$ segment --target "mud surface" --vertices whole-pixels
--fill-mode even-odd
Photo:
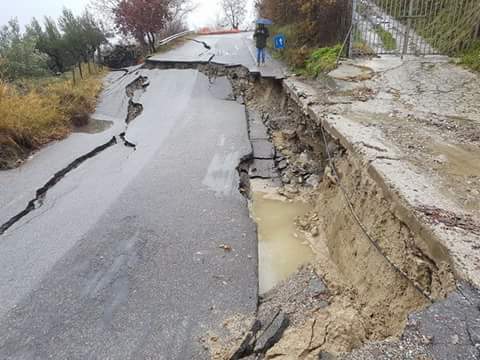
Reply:
[[[480,114],[477,104],[480,96],[479,76],[452,64],[438,57],[438,60],[411,60],[404,63],[392,64],[396,60],[391,59],[391,66],[385,69],[381,61],[363,61],[361,65],[370,67],[374,73],[373,79],[355,79],[355,83],[342,82],[341,75],[336,77],[338,86],[358,91],[363,88],[370,89],[372,96],[363,99],[353,96],[344,97],[352,104],[342,107],[349,118],[374,129],[380,130],[387,139],[401,149],[402,158],[411,163],[423,173],[436,180],[444,194],[466,210],[480,217],[480,206],[477,200],[480,193],[480,172],[478,166],[480,155]],[[343,73],[342,67],[338,72]]]
[[[296,228],[295,223],[296,218],[305,214],[308,210],[309,206],[305,202],[299,201],[292,201],[278,195],[259,192],[252,192],[251,214],[257,225],[258,248],[259,260],[259,290],[260,294],[264,293],[272,288],[279,282],[296,271],[299,266],[313,260],[314,255],[310,248],[305,235]]]

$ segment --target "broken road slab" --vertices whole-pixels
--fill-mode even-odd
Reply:
[[[258,139],[254,140],[251,140],[252,145],[253,149],[253,155],[255,159],[274,159],[275,157],[275,150],[272,144],[269,140],[263,139]]]
[[[268,140],[269,138],[267,128],[262,120],[261,114],[256,111],[251,109],[247,109],[247,116],[249,127],[249,133],[250,139],[255,140]]]
[[[272,179],[280,177],[274,163],[273,159],[254,159],[249,169],[249,174],[250,178]]]

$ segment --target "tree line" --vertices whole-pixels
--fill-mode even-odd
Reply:
[[[75,77],[75,69],[78,69],[79,75],[83,78],[85,65],[91,73],[96,56],[100,57],[102,47],[114,33],[121,34],[127,39],[135,40],[147,52],[155,52],[158,35],[170,31],[178,31],[183,27],[182,23],[185,15],[194,9],[190,0],[92,0],[95,17],[88,9],[78,16],[66,8],[57,19],[46,17],[41,22],[34,18],[25,28],[22,32],[18,20],[14,18],[0,28],[0,78],[7,80],[41,76],[51,73],[62,73],[71,70]]]
[[[75,16],[71,10],[64,9],[61,16],[56,20],[46,17],[41,24],[35,17],[22,33],[17,19],[12,19],[0,29],[0,76],[5,79],[12,80],[19,78],[40,76],[49,73],[62,73],[70,69],[78,68],[81,77],[83,77],[83,71],[82,64],[86,64],[91,73],[91,65],[94,61],[95,54],[99,52],[101,45],[107,42],[107,35],[99,22],[95,20],[91,13],[86,10],[81,16]]]
[[[176,32],[184,28],[183,21],[186,15],[192,11],[195,7],[190,0],[93,0],[93,6],[113,28],[124,36],[135,39],[141,47],[152,53],[156,51],[157,38],[159,34],[168,35],[168,31],[172,32]]]

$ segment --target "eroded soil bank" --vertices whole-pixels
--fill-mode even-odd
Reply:
[[[404,359],[428,358],[443,359],[477,357],[480,340],[480,293],[457,277],[447,248],[420,226],[412,209],[400,202],[378,179],[368,162],[341,142],[339,134],[308,113],[299,101],[306,96],[281,81],[256,77],[240,67],[228,68],[212,64],[194,65],[208,75],[213,82],[218,75],[226,75],[232,82],[236,99],[246,104],[253,155],[238,167],[243,181],[239,189],[249,197],[255,196],[248,185],[252,179],[267,179],[275,193],[287,200],[308,202],[310,209],[305,215],[295,219],[296,229],[304,235],[315,254],[316,259],[260,298],[257,318],[227,321],[222,336],[209,334],[204,340],[214,359],[264,358],[277,359],[349,358],[354,359],[400,358]],[[274,145],[265,158],[265,144],[257,141],[266,139]],[[451,318],[437,317],[442,313],[454,314]],[[389,161],[388,152],[381,160]],[[245,325],[231,327],[232,322]]]

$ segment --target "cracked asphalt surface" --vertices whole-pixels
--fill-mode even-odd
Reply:
[[[45,197],[35,203],[35,208],[8,228],[0,237],[0,358],[5,359],[199,359],[208,357],[197,339],[233,315],[254,313],[257,302],[257,249],[255,227],[249,215],[245,200],[238,191],[238,175],[236,168],[242,157],[251,153],[244,106],[231,100],[229,82],[220,78],[212,83],[197,70],[147,70],[134,68],[128,73],[110,74],[94,119],[111,121],[111,127],[97,134],[73,134],[68,140],[46,147],[19,169],[0,173],[0,223],[4,223],[24,208],[36,193],[54,174],[94,148],[107,142],[115,135],[118,141],[70,171],[49,189]],[[143,105],[143,111],[125,128],[128,104],[125,87],[140,75],[148,77],[149,87],[135,91],[135,101]],[[124,145],[119,136],[124,130],[129,142],[136,144],[135,149]],[[220,247],[224,244],[231,246],[231,252]]]
[[[206,63],[209,62],[225,65],[242,65],[246,67],[253,73],[259,73],[263,77],[281,78],[285,77],[286,70],[283,65],[267,54],[266,64],[259,67],[256,66],[256,49],[253,40],[253,33],[249,32],[242,32],[237,34],[223,35],[205,35],[194,38],[190,41],[184,43],[171,51],[155,55],[149,58],[149,61],[174,62],[189,62],[193,61]],[[207,49],[203,44],[204,41],[211,49]]]

